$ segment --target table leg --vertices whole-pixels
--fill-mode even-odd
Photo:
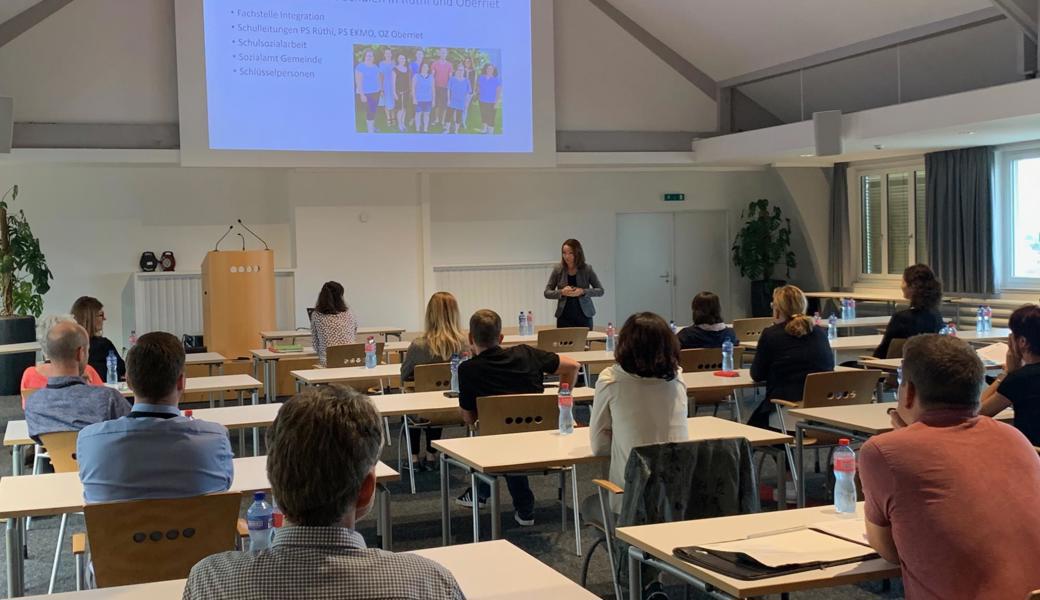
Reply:
[[[377,488],[379,519],[381,524],[382,536],[382,549],[388,551],[392,551],[392,533],[390,503],[390,492],[386,487],[381,484]]]
[[[470,488],[472,504],[471,510],[472,520],[472,524],[473,544],[480,541],[479,503],[478,486],[478,478],[475,472],[471,472],[470,478],[471,484]]]
[[[796,442],[795,446],[796,456],[796,472],[793,476],[797,478],[797,508],[805,508],[805,480],[804,457],[804,425],[800,422],[796,424]]]
[[[260,442],[259,427],[252,427],[253,443],[253,456],[259,456]],[[253,390],[251,394],[252,404],[255,406],[259,404],[259,395],[257,390]]]
[[[210,392],[206,395],[208,396],[209,406],[211,409],[215,407],[215,402],[213,392]],[[213,376],[213,366],[215,366],[211,363],[207,365],[207,370],[208,376]]]
[[[245,433],[243,429],[239,427],[238,431],[239,445],[239,453],[244,455],[245,441]],[[238,406],[244,406],[244,399],[242,390],[237,391]]]
[[[5,545],[7,564],[8,597],[19,597],[24,595],[24,571],[23,534],[21,524],[22,519],[16,518],[8,518],[5,539]]]
[[[490,487],[490,503],[489,503],[491,514],[491,539],[496,540],[501,538],[500,492],[499,480],[499,476],[491,476],[489,481]]]
[[[779,498],[777,501],[778,510],[785,510],[787,507],[786,482],[786,471],[787,467],[786,452],[781,450],[776,453],[778,480],[778,490]]]
[[[628,560],[629,582],[629,598],[634,600],[642,597],[641,564],[640,551],[634,547],[630,547]]]
[[[18,476],[22,475],[24,462],[23,453],[23,445],[14,445],[12,448],[12,476]]]
[[[264,382],[267,401],[269,403],[275,402],[277,398],[277,361],[265,361],[266,367],[269,371]],[[297,393],[299,390],[299,385],[297,385]]]
[[[447,461],[447,456],[444,452],[440,452],[440,491],[442,526],[442,546],[448,546],[451,542],[451,528],[449,502],[449,465]]]

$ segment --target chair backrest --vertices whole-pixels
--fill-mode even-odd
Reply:
[[[890,341],[885,359],[902,358],[904,346],[907,340],[906,338],[892,338]]]
[[[326,350],[326,366],[329,368],[348,367],[360,367],[365,365],[365,354],[364,343],[349,344],[333,346],[329,346]],[[376,342],[376,354],[378,364],[385,364],[384,347],[384,342]]]
[[[477,398],[480,435],[496,435],[500,434],[550,430],[558,427],[559,410],[558,405],[558,396],[554,394],[522,394],[481,397]]]
[[[734,319],[733,323],[733,330],[738,340],[743,343],[748,342],[757,342],[761,336],[763,330],[774,324],[772,317],[762,317],[760,318]]]
[[[237,523],[242,495],[231,492],[186,498],[88,504],[84,511],[95,577],[98,587],[109,587],[185,578],[193,566],[202,559],[216,553],[234,550],[237,536]]]
[[[698,349],[685,349],[680,351],[680,362],[683,372],[719,371],[722,367],[722,352],[721,348],[700,348]],[[734,368],[739,368],[742,363],[744,348],[737,345],[733,350],[733,354]]]
[[[551,352],[575,352],[584,351],[589,330],[582,327],[574,327],[570,328],[558,328],[541,330],[537,332],[537,348]]]
[[[79,431],[70,431],[44,434],[39,435],[42,446],[46,449],[55,472],[60,473],[78,472],[78,464],[76,454],[76,447]]]
[[[451,372],[450,363],[433,363],[435,364],[417,365],[414,370],[414,378],[415,392],[442,391],[451,389]]]
[[[802,402],[804,408],[867,404],[873,402],[873,394],[880,379],[884,378],[884,372],[877,370],[849,370],[818,373],[811,374],[806,377]]]

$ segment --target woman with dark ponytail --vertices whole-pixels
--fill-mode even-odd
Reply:
[[[751,375],[754,381],[766,381],[766,396],[752,414],[748,424],[759,427],[769,427],[769,414],[773,411],[771,400],[780,399],[796,402],[801,401],[806,376],[812,373],[834,370],[834,357],[824,328],[814,326],[813,320],[807,315],[807,300],[802,290],[792,284],[774,289],[772,306],[774,325],[762,331],[751,368]]]

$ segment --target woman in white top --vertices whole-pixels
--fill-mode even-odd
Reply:
[[[688,441],[686,387],[681,375],[678,340],[664,319],[654,313],[644,312],[630,316],[620,331],[615,352],[616,363],[601,372],[596,385],[590,423],[591,448],[596,456],[610,456],[609,480],[624,488],[625,467],[633,447],[668,442]],[[620,509],[620,497],[614,497],[611,508],[617,513]]]
[[[311,315],[311,330],[312,344],[318,356],[321,367],[326,367],[326,351],[329,346],[352,344],[356,341],[358,325],[354,315],[347,305],[344,299],[344,288],[339,282],[329,281],[324,284],[319,294],[317,302]]]

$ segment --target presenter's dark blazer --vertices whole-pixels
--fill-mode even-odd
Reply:
[[[604,296],[604,290],[597,276],[591,266],[587,264],[583,267],[576,270],[576,286],[585,290],[585,294],[577,298],[582,312],[586,317],[591,318],[596,314],[592,298]],[[567,298],[561,295],[561,290],[568,286],[568,277],[562,265],[558,264],[554,268],[544,291],[544,297],[548,299],[556,299],[558,303],[555,315],[557,319],[563,312]]]

